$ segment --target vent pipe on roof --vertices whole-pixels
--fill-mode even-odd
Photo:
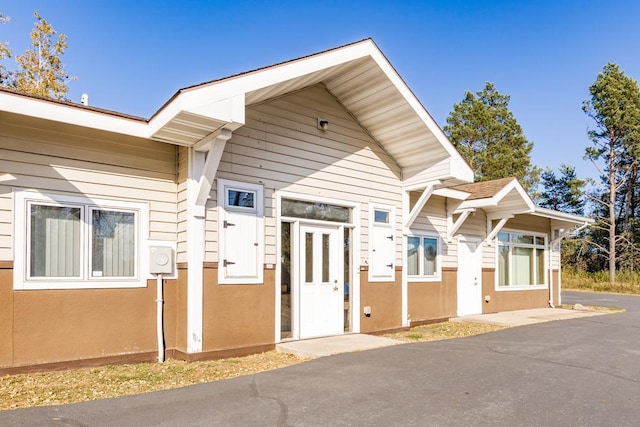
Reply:
[[[89,105],[88,100],[88,94],[84,93],[86,94],[82,94],[81,99],[81,104],[85,106],[87,106]]]

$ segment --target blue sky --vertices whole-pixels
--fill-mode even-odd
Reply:
[[[436,121],[443,126],[454,103],[461,100],[466,90],[479,91],[486,81],[494,82],[500,92],[511,96],[510,108],[534,145],[532,160],[537,166],[557,168],[561,163],[573,164],[581,177],[596,176],[595,168],[581,157],[589,142],[586,131],[592,123],[581,110],[582,101],[588,97],[588,88],[606,62],[617,62],[630,77],[640,79],[640,24],[640,1],[393,1],[242,1],[56,0],[0,0],[0,12],[11,17],[10,23],[0,27],[0,40],[8,41],[16,54],[27,48],[35,9],[59,31],[68,35],[68,49],[63,58],[69,73],[79,78],[70,84],[70,99],[79,101],[82,93],[88,93],[91,105],[149,118],[179,88],[317,52],[371,36]]]

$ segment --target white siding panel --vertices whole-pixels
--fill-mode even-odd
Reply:
[[[368,206],[370,202],[392,205],[396,209],[397,227],[396,264],[401,265],[401,194],[400,169],[379,144],[373,140],[323,86],[316,86],[267,102],[250,107],[246,114],[246,125],[238,129],[227,143],[218,171],[218,178],[265,185],[265,263],[276,263],[276,251],[275,192],[279,190],[307,195],[314,195],[359,204],[362,236],[361,256],[366,259],[367,255]],[[207,232],[206,261],[217,261],[217,235]],[[207,230],[213,230],[217,214],[214,209],[209,209]],[[317,129],[317,117],[329,120],[329,131],[322,131]]]
[[[28,189],[88,197],[149,203],[149,238],[176,241],[176,147],[167,144],[66,125],[1,113],[0,118],[0,172],[11,175],[0,181],[0,260],[13,260],[13,201],[12,194],[13,190]]]

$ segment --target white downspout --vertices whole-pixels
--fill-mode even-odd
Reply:
[[[164,335],[163,330],[163,274],[161,273],[157,275],[157,296],[156,300],[157,306],[157,338],[158,358],[158,362],[162,363],[165,359]]]

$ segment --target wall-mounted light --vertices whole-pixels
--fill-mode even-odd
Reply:
[[[329,124],[328,120],[322,118],[318,118],[317,121],[317,128],[320,130],[327,131],[328,129]]]

